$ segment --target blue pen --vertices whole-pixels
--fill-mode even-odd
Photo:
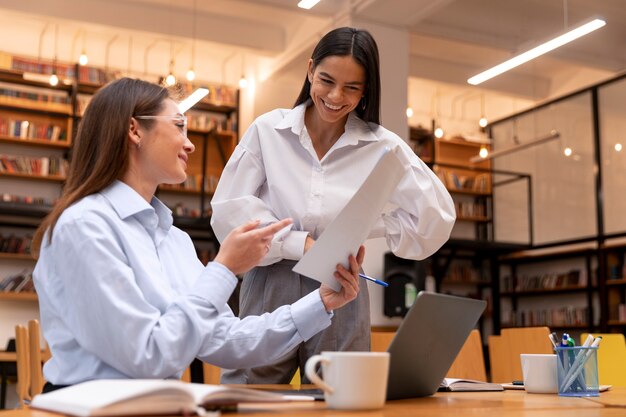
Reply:
[[[385,282],[368,276],[360,273],[359,275],[360,277],[375,283],[384,287],[388,287],[389,284]]]

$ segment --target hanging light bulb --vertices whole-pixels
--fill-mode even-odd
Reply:
[[[84,48],[80,56],[79,57],[79,64],[82,66],[86,66],[88,63],[89,61],[85,51]]]
[[[437,127],[434,132],[434,134],[436,138],[442,138],[444,136],[444,132],[442,128],[438,127]]]
[[[414,114],[414,112],[412,108],[411,107],[407,107],[406,112],[406,114],[407,118],[411,118]]]
[[[486,146],[482,145],[480,148],[479,152],[479,156],[482,158],[486,158],[488,156],[489,152]]]
[[[486,127],[488,125],[488,121],[487,120],[484,116],[480,118],[479,122],[479,126],[482,128]]]
[[[620,143],[616,143],[614,146],[615,151],[620,152],[622,149],[622,144]]]
[[[190,67],[186,74],[186,79],[191,82],[195,80],[196,76],[194,69],[195,61],[195,57],[196,35],[196,13],[197,15],[196,6],[196,0],[193,0],[193,10],[192,33],[192,41],[191,56],[191,60]]]
[[[176,78],[173,73],[174,63],[174,59],[171,59],[169,69],[169,73],[166,77],[165,82],[167,86],[172,86],[177,83],[176,82]]]
[[[49,84],[52,86],[57,86],[59,81],[58,77],[55,72],[50,76],[49,80]]]
[[[563,152],[565,156],[569,157],[570,156],[572,155],[572,149],[570,147],[566,147]]]
[[[242,75],[240,79],[238,84],[241,89],[245,89],[248,85],[248,82],[244,75]]]

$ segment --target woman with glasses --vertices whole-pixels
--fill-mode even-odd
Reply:
[[[363,258],[363,250],[349,260],[350,270],[338,266],[335,276],[343,287],[337,294],[328,287],[268,314],[241,320],[234,316],[226,303],[237,282],[235,275],[248,271],[266,254],[273,235],[290,224],[289,218],[263,228],[254,220],[236,228],[225,238],[215,260],[204,267],[198,259],[190,236],[172,225],[172,212],[153,195],[159,184],[175,184],[185,181],[188,155],[195,150],[186,135],[186,119],[164,88],[144,81],[125,78],[113,82],[96,93],[86,110],[75,139],[71,164],[63,195],[38,230],[34,240],[34,250],[39,257],[33,274],[38,295],[43,332],[53,357],[44,365],[45,391],[89,380],[107,378],[177,378],[195,357],[222,367],[258,366],[272,362],[329,325],[334,310],[355,298],[358,292],[358,271]]]
[[[455,220],[455,211],[452,199],[441,182],[400,137],[380,125],[380,84],[378,50],[373,38],[366,30],[344,27],[329,32],[317,44],[309,61],[303,87],[293,109],[277,109],[259,117],[245,133],[225,168],[212,201],[212,226],[218,238],[222,239],[242,221],[259,218],[266,223],[288,216],[294,220],[291,230],[276,234],[261,265],[244,276],[240,293],[240,317],[271,311],[320,287],[318,282],[294,273],[291,269],[353,196],[387,148],[392,149],[403,162],[406,172],[389,201],[394,208],[381,215],[377,225],[370,233],[371,238],[384,236],[390,249],[402,258],[422,259],[434,253],[448,238]],[[223,373],[223,383],[288,383],[298,367],[301,371],[309,357],[322,351],[370,350],[370,313],[367,287],[363,279],[359,297],[335,315],[332,325],[269,367],[235,370]]]

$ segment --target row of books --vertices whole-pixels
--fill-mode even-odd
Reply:
[[[503,325],[512,326],[584,326],[588,325],[588,307],[582,307],[566,306],[561,308],[528,310],[506,311],[502,312],[501,318]]]
[[[187,207],[184,203],[180,202],[174,205],[174,206],[170,208],[175,216],[182,217],[199,218],[201,217],[201,213],[199,209],[194,209]],[[212,214],[212,210],[210,204],[205,210],[204,217],[210,217]]]
[[[449,266],[447,274],[444,279],[444,283],[488,283],[488,280],[482,276],[481,271],[468,265],[454,264]]]
[[[35,290],[32,278],[32,271],[26,270],[13,275],[9,275],[0,281],[0,292],[34,292]]]
[[[25,254],[30,253],[30,249],[32,240],[32,236],[28,235],[24,236],[17,236],[13,234],[8,236],[4,236],[0,233],[0,253]]]
[[[51,74],[55,73],[60,78],[75,78],[75,74],[74,65],[64,63],[49,61],[44,61],[16,56],[11,56],[11,60],[10,69],[25,72],[29,72],[41,74]]]
[[[7,136],[22,139],[34,139],[54,141],[67,141],[67,129],[57,124],[35,122],[27,120],[19,120],[7,118],[0,118],[0,136]]]
[[[0,87],[0,96],[24,99],[37,102],[51,103],[70,104],[70,98],[65,94],[60,95],[43,92],[45,90],[27,89],[20,89]]]
[[[163,184],[159,186],[163,190],[177,190],[200,191],[203,177],[202,174],[189,174],[185,180],[185,181],[179,184]],[[215,190],[219,181],[219,178],[212,175],[209,175],[204,178],[204,189],[206,193],[214,193]]]
[[[217,116],[213,114],[195,112],[189,111],[191,112],[187,112],[188,126],[189,129],[202,130],[207,131],[219,128],[223,130],[226,129],[226,122],[227,118],[223,115]]]
[[[41,175],[43,176],[52,175],[65,176],[68,169],[68,160],[58,157],[34,157],[0,154],[0,172]]]
[[[83,83],[87,83],[103,85],[118,78],[120,78],[121,74],[119,71],[106,71],[103,69],[93,67],[83,66],[79,66],[79,82]]]
[[[8,193],[4,193],[0,195],[0,201],[7,203],[17,203],[30,204],[42,206],[42,205],[51,206],[57,201],[41,197],[27,196],[21,196],[15,195]]]
[[[484,173],[473,175],[459,175],[453,170],[441,168],[436,166],[435,171],[439,178],[446,187],[451,190],[467,191],[480,192],[485,193],[489,191],[489,173]]]
[[[617,320],[619,320],[621,322],[626,322],[626,304],[619,304],[617,309],[618,311]]]
[[[487,216],[487,212],[485,204],[465,201],[456,201],[455,204],[456,212],[458,217],[480,217],[484,218]]]
[[[502,292],[517,292],[564,288],[577,287],[583,287],[587,286],[587,275],[585,270],[571,270],[567,272],[551,272],[540,275],[528,276],[502,276],[500,286]]]
[[[209,90],[209,94],[202,99],[201,102],[209,104],[230,106],[235,107],[237,106],[237,90],[229,86],[210,84],[198,85],[185,83],[180,85],[181,88],[185,95],[189,95],[199,87],[207,88]]]

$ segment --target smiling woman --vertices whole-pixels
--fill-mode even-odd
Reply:
[[[418,158],[401,138],[380,125],[380,83],[378,49],[373,37],[366,30],[344,27],[328,32],[317,44],[309,61],[304,84],[293,109],[277,109],[259,117],[247,131],[225,167],[212,202],[212,226],[220,241],[240,222],[256,218],[268,223],[284,217],[294,218],[293,228],[276,234],[260,266],[245,274],[240,293],[240,310],[242,317],[272,311],[280,305],[317,289],[318,282],[293,272],[292,268],[349,201],[387,149],[393,150],[403,163],[406,172],[389,200],[396,208],[381,215],[369,237],[385,237],[390,248],[397,256],[419,260],[435,252],[448,238],[455,219],[454,205],[450,196],[435,174]],[[335,314],[332,326],[294,349],[270,367],[226,371],[221,380],[225,383],[288,383],[298,367],[302,370],[308,358],[324,350],[331,351],[349,350],[362,351],[370,349],[369,299],[366,281],[362,279],[360,297]]]

